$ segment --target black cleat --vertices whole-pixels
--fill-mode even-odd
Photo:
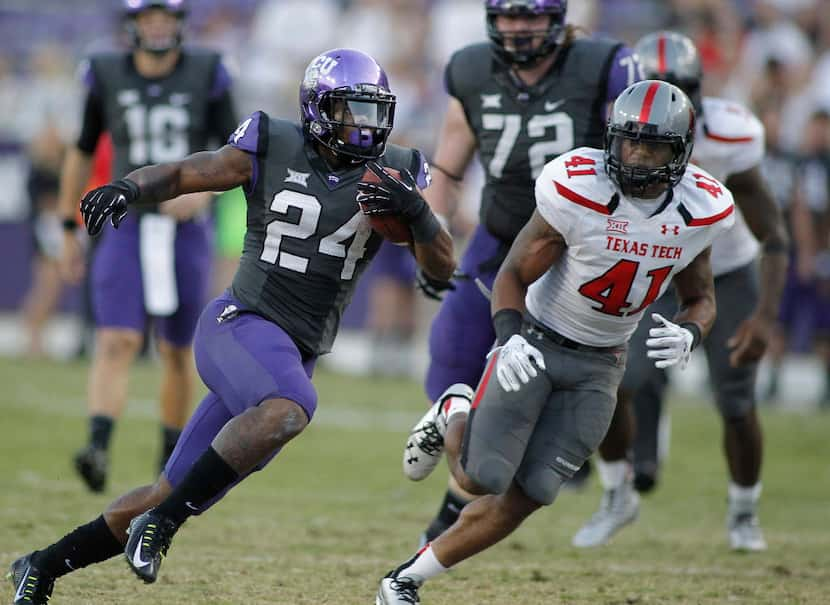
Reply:
[[[16,591],[14,596],[13,605],[46,605],[52,593],[54,585],[54,578],[50,577],[31,565],[31,553],[18,559],[11,565],[8,576]]]
[[[76,453],[74,457],[74,465],[76,470],[84,482],[91,491],[98,493],[102,492],[106,485],[108,469],[108,455],[105,450],[88,445]]]
[[[178,525],[169,519],[156,513],[153,508],[132,520],[127,531],[129,537],[125,549],[125,553],[129,566],[136,575],[146,583],[152,583],[156,581],[162,558],[166,555],[173,537],[178,529]]]

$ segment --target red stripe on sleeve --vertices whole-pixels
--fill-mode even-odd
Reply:
[[[715,215],[708,217],[691,219],[688,224],[688,225],[693,227],[710,225],[719,221],[727,217],[733,213],[734,209],[734,203],[723,211]]]
[[[574,191],[555,181],[553,181],[558,194],[570,201],[599,213],[606,215],[610,215],[610,212],[607,206],[584,197]]]
[[[639,122],[644,123],[648,123],[654,99],[660,84],[657,82],[653,82],[649,87],[646,93],[641,110],[639,118]]]
[[[720,142],[729,143],[745,143],[752,142],[755,138],[751,136],[741,137],[730,137],[714,134],[705,129],[705,136],[710,139]]]

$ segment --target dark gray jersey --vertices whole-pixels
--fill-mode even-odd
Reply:
[[[480,159],[486,175],[482,196],[480,219],[490,232],[504,242],[510,243],[532,214],[534,207],[534,180],[548,161],[576,147],[586,146],[602,148],[605,104],[627,86],[640,78],[638,65],[630,50],[614,40],[600,39],[577,39],[562,51],[550,70],[536,86],[526,87],[502,64],[495,59],[489,43],[476,44],[459,50],[450,59],[445,75],[447,91],[462,103],[467,120],[475,135]]]
[[[98,99],[103,115],[102,129],[110,132],[114,150],[113,178],[119,178],[144,165],[180,160],[189,154],[206,148],[212,138],[221,143],[233,129],[237,120],[232,116],[216,116],[211,114],[211,103],[227,93],[231,81],[216,52],[197,49],[185,49],[173,71],[167,76],[156,79],[145,78],[136,71],[131,52],[100,53],[90,57],[85,77],[91,93]]]
[[[332,171],[306,140],[299,126],[288,121],[271,119],[264,112],[256,112],[241,124],[228,143],[255,156],[255,181],[246,191],[248,205],[246,234],[241,262],[232,286],[232,292],[246,307],[276,323],[288,333],[306,356],[330,352],[345,307],[351,299],[357,280],[379,248],[382,239],[372,228],[355,201],[356,185],[365,171],[363,164],[340,171]],[[426,163],[418,151],[388,144],[386,153],[378,163],[400,170],[408,169],[424,188],[429,184]]]

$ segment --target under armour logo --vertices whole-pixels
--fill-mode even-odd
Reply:
[[[482,109],[501,109],[501,93],[497,94],[481,94]]]
[[[311,173],[304,173],[300,172],[287,168],[287,175],[283,182],[297,184],[307,188],[308,186],[307,181]]]
[[[680,227],[679,225],[671,225],[663,224],[661,227],[661,233],[664,235],[671,233],[674,235],[679,235]]]

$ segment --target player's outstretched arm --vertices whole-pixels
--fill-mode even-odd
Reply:
[[[543,275],[562,255],[566,246],[565,238],[535,210],[531,217],[517,236],[499,270],[494,284],[491,307],[498,338],[501,343],[504,338],[520,332],[522,314],[525,307],[525,297],[529,286]]]
[[[765,184],[759,168],[755,167],[749,170],[731,175],[726,183],[754,236],[762,243],[762,253],[760,265],[760,284],[758,305],[752,314],[742,322],[728,343],[733,350],[729,361],[734,366],[759,360],[764,353],[778,314],[778,310],[785,283],[788,260],[788,235],[779,208]]]
[[[682,326],[690,324],[696,327],[699,333],[695,335],[696,341],[706,336],[710,330],[716,318],[716,308],[714,284],[710,260],[710,247],[701,252],[686,268],[676,274],[673,280],[680,307],[672,322]]]
[[[195,153],[180,161],[148,166],[133,171],[124,178],[92,190],[82,199],[80,209],[89,234],[93,236],[100,232],[108,217],[116,229],[132,205],[155,204],[184,194],[208,191],[223,191],[249,182],[253,174],[252,156],[246,152],[227,145],[217,151]]]
[[[180,161],[147,166],[129,173],[126,178],[134,182],[138,187],[140,195],[133,203],[138,205],[155,204],[188,193],[208,191],[224,191],[247,183],[253,175],[253,165],[250,154],[232,146],[226,145],[218,150],[194,153]]]

